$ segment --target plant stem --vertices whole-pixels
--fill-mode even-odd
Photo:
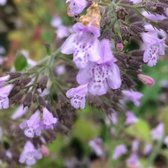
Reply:
[[[155,159],[160,151],[163,141],[163,137],[160,141],[159,140],[155,147],[150,157],[149,158],[145,168],[150,168],[148,167],[152,166],[153,163]]]

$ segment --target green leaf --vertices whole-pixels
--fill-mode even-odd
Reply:
[[[65,144],[64,137],[59,134],[57,134],[57,138],[50,144],[49,144],[48,148],[49,148],[50,153],[59,152],[61,149]]]
[[[25,69],[28,65],[27,60],[22,54],[18,54],[16,57],[14,64],[16,71],[21,71]]]
[[[148,124],[148,123],[143,120],[139,119],[138,122],[133,125],[130,126],[125,130],[128,135],[135,137],[140,140],[144,141],[148,141],[146,142],[150,141],[150,128]]]
[[[98,136],[100,130],[99,127],[87,119],[81,118],[79,119],[78,119],[74,126],[73,130],[72,131],[72,135],[77,138],[81,140],[83,142],[89,141],[89,140],[94,138]]]

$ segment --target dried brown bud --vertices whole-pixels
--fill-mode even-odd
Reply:
[[[122,37],[123,40],[129,40],[131,36],[131,32],[129,30],[126,26],[122,26],[121,28],[120,26],[120,30]]]
[[[146,31],[142,22],[134,22],[136,23],[132,23],[130,26],[130,30],[134,33],[132,34],[136,34],[136,35],[143,32],[147,32]]]
[[[131,54],[132,56],[139,57],[143,57],[144,51],[142,50],[134,50],[136,51],[132,51]]]
[[[48,77],[47,76],[43,76],[40,80],[38,84],[38,87],[42,89],[43,90],[47,87]]]
[[[168,4],[156,2],[147,2],[146,5],[147,10],[152,13],[155,13],[160,15],[164,15],[165,13],[165,9],[168,8]]]
[[[168,0],[159,0],[159,2],[163,3],[168,4]]]
[[[90,24],[96,27],[100,28],[101,15],[99,5],[97,3],[93,2],[91,6],[87,9],[87,11],[86,15],[84,15],[79,18],[79,23],[80,21],[83,25],[87,25]]]
[[[117,9],[116,13],[117,11],[117,18],[123,20],[125,20],[125,18],[128,14],[128,13],[125,8],[121,8]]]
[[[21,88],[25,87],[27,85],[31,82],[32,79],[28,77],[24,77],[26,78],[20,79],[20,80],[18,84],[19,84]]]
[[[30,91],[26,96],[23,102],[24,107],[28,106],[29,107],[30,107],[32,100],[32,93]]]
[[[22,74],[18,72],[11,72],[9,73],[10,79],[9,80],[17,78],[21,76]]]
[[[130,23],[139,22],[143,20],[138,16],[136,14],[129,17],[129,21]]]
[[[128,88],[135,86],[135,82],[127,75],[125,75],[127,74],[123,75],[123,80],[125,84],[126,84]]]
[[[13,95],[10,99],[11,104],[12,103],[16,103],[16,104],[20,103],[22,98],[24,94],[21,92],[16,93],[14,96]]]
[[[40,106],[45,107],[46,105],[46,103],[43,97],[39,96],[39,105],[42,105]]]

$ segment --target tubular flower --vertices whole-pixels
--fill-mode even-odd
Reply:
[[[9,108],[9,98],[8,97],[13,87],[13,85],[7,85],[0,88],[0,109],[5,109]]]
[[[110,43],[107,39],[105,39],[100,42],[100,51],[99,49],[100,60],[95,63],[91,62],[83,69],[80,69],[80,70],[77,76],[77,82],[80,84],[87,84],[88,82],[88,91],[93,95],[102,95],[106,93],[109,88],[116,89],[120,88],[121,84],[121,82],[120,71],[116,63],[116,60],[111,52]]]
[[[151,67],[156,65],[156,64],[158,60],[159,56],[161,56],[165,54],[165,50],[166,44],[165,45],[166,35],[164,31],[160,31],[154,28],[150,25],[146,25],[146,27],[145,27],[148,32],[144,33],[142,33],[142,37],[144,44],[144,54],[143,61],[148,64],[147,65]],[[159,39],[159,34],[162,37],[160,38]]]
[[[61,52],[64,54],[73,54],[73,60],[77,67],[80,68],[84,68],[87,64],[90,61],[94,62],[99,60],[100,59],[100,55],[99,57],[98,52],[99,42],[97,38],[99,37],[100,33],[99,29],[98,28],[91,25],[88,25],[86,26],[80,23],[78,23],[74,25],[73,28],[74,33],[68,37],[61,47]]]
[[[26,120],[20,124],[20,128],[24,130],[24,133],[27,137],[32,138],[35,136],[39,136],[41,134],[40,121],[40,111],[36,111],[28,120]]]
[[[71,16],[75,16],[79,14],[85,9],[87,5],[87,1],[85,0],[66,0],[66,2],[68,5],[68,15]]]
[[[87,84],[85,85],[81,85],[76,88],[73,88],[69,90],[66,92],[66,96],[69,98],[71,98],[71,104],[74,108],[78,109],[81,108],[79,109],[84,109],[86,100],[85,101],[85,97],[88,92]]]
[[[21,163],[25,163],[27,166],[31,166],[35,164],[36,162],[36,160],[38,160],[42,158],[42,155],[39,150],[35,149],[34,145],[29,141],[27,141],[21,154],[19,158],[19,162]]]
[[[131,90],[123,90],[122,92],[123,94],[126,98],[127,99],[133,102],[135,106],[140,106],[140,99],[142,98],[143,94],[139,92]]]

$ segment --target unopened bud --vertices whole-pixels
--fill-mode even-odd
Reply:
[[[13,79],[20,77],[22,74],[18,72],[11,72],[9,73],[10,79],[10,80]]]
[[[155,83],[154,79],[149,76],[142,74],[138,74],[138,79],[143,83],[148,86],[153,86]]]
[[[168,4],[168,0],[159,0],[159,2],[161,2],[167,4]]]
[[[168,4],[160,2],[147,2],[146,5],[146,9],[150,12],[155,14],[164,15],[165,13],[165,9],[168,8]]]
[[[116,13],[117,11],[117,18],[123,20],[125,20],[125,18],[128,14],[128,13],[125,8],[121,8],[117,9]]]
[[[24,77],[26,78],[21,79],[19,82],[21,88],[23,88],[30,83],[32,79],[28,77]]]
[[[39,105],[46,107],[44,106],[46,106],[45,99],[44,98],[40,96],[39,99]]]
[[[138,23],[133,23],[130,25],[130,29],[132,32],[133,33],[137,35],[138,34],[143,32],[147,32],[146,31],[142,22],[136,22]]]
[[[17,104],[18,102],[19,104],[22,98],[24,93],[20,92],[17,93],[13,96],[10,98],[10,102],[14,104],[15,102]]]
[[[43,156],[48,156],[49,155],[49,151],[47,147],[45,145],[41,145],[40,150]]]
[[[38,87],[42,89],[43,90],[46,88],[48,80],[48,77],[47,76],[43,76],[40,80],[38,84]]]
[[[26,96],[23,102],[24,107],[28,106],[28,108],[31,104],[32,100],[32,93],[30,91]]]
[[[122,43],[117,43],[116,46],[117,51],[123,51],[124,47]]]

